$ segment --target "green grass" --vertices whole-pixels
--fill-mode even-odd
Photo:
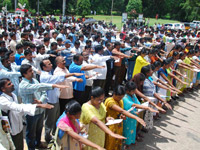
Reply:
[[[122,24],[123,26],[122,21],[122,16],[113,16],[113,17],[109,15],[90,15],[85,17],[93,18],[97,20],[103,20],[107,22],[108,23],[113,19],[113,24],[117,24],[116,25],[119,31],[120,29],[121,31]],[[180,21],[172,20],[164,19],[160,19],[156,20],[155,18],[150,18],[150,22],[149,25],[151,26],[155,24],[156,23],[164,24],[167,23],[177,23]],[[77,16],[75,17],[79,17],[81,16]]]
[[[169,23],[175,23],[180,22],[175,20],[160,19],[156,20],[155,18],[150,18],[150,22],[149,25],[151,26],[155,24],[156,23],[164,24]],[[92,15],[88,16],[85,17],[91,17],[97,20],[103,20],[107,22],[110,22],[112,19],[112,17],[111,16],[101,15]],[[117,28],[120,29],[121,29],[122,25],[122,16],[113,16],[113,20],[113,24],[116,24]],[[146,19],[147,21],[147,18]]]

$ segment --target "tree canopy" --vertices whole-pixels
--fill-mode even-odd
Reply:
[[[145,17],[155,17],[157,13],[160,19],[161,18],[174,19],[182,21],[200,20],[200,0],[70,0],[66,0],[66,14],[88,15],[92,11],[96,11],[96,15],[97,14],[111,15],[111,11],[112,1],[113,1],[113,10],[114,14],[120,15],[125,12],[130,13],[130,11],[134,10],[138,13],[143,13]],[[40,13],[46,15],[53,14],[57,15],[61,15],[62,10],[62,6],[63,0],[39,0],[40,8]],[[37,12],[37,0],[18,0],[18,2],[27,4],[26,7],[31,12],[34,14]],[[14,11],[14,0],[5,0],[0,2],[0,9],[7,4],[8,11]]]

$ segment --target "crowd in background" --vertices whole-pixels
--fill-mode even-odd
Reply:
[[[0,149],[22,150],[24,146],[23,141],[23,127],[26,126],[26,142],[29,150],[46,147],[41,141],[41,134],[44,126],[45,132],[45,141],[51,148],[54,146],[58,149],[68,149],[72,150],[85,149],[90,150],[95,149],[120,150],[123,148],[128,149],[137,142],[142,142],[144,137],[141,132],[146,132],[153,128],[153,122],[161,117],[158,113],[165,113],[167,109],[172,110],[171,102],[185,96],[185,93],[190,93],[199,88],[200,73],[200,32],[193,30],[176,30],[166,29],[163,25],[157,24],[150,26],[143,24],[139,26],[132,20],[128,20],[123,26],[120,32],[112,22],[108,23],[101,21],[85,24],[85,18],[68,18],[57,20],[53,15],[46,18],[37,16],[36,18],[26,17],[9,18],[1,16],[0,25],[0,91],[1,91],[0,102],[1,116],[7,116],[10,123],[10,128],[9,132],[5,126],[0,126]],[[115,119],[123,119],[123,121],[109,125],[104,125]],[[52,141],[57,144],[51,145]]]

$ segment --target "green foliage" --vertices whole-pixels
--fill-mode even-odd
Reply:
[[[91,5],[89,0],[78,0],[77,3],[77,7],[76,11],[77,9],[77,14],[83,16],[91,14],[90,13],[90,9]]]
[[[12,9],[12,4],[11,0],[3,0],[3,2],[1,4],[1,8],[6,6],[7,4],[7,9],[8,11]]]
[[[30,9],[29,2],[28,0],[18,0],[18,3],[21,3],[23,5],[26,3],[25,9]],[[20,8],[19,5],[18,8]]]
[[[126,10],[129,14],[132,10],[136,10],[137,13],[142,13],[142,1],[140,0],[129,0],[129,1],[126,7]]]
[[[185,20],[191,21],[197,19],[195,20],[200,20],[200,15],[199,17],[200,11],[200,1],[198,0],[186,0],[186,1],[181,3],[180,5],[182,8],[182,10],[185,10],[185,14],[184,19]]]

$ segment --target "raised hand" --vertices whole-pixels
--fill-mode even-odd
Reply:
[[[37,104],[37,108],[38,107],[46,109],[50,109],[54,108],[54,106],[49,104]]]
[[[34,102],[31,104],[42,104],[42,102],[40,100],[34,99]]]
[[[162,108],[158,106],[155,107],[160,111],[164,113],[166,113],[166,111]]]
[[[78,82],[82,82],[84,81],[80,78],[77,78],[76,81]]]
[[[170,104],[166,103],[165,102],[165,106],[169,109],[172,110],[172,108]]]
[[[114,120],[114,118],[112,117],[107,117],[106,119],[107,123],[109,120]]]
[[[84,74],[82,73],[73,73],[75,77],[76,76],[82,76]]]
[[[148,110],[152,112],[158,113],[160,112],[149,107]]]
[[[146,127],[146,124],[143,119],[139,118],[137,119],[136,119],[139,123],[145,127]]]
[[[59,88],[62,89],[67,88],[71,88],[69,86],[65,85],[52,84],[54,85],[51,87],[55,88]]]
[[[113,134],[110,135],[113,137],[119,139],[127,139],[125,137],[118,134],[113,133]]]
[[[96,68],[101,68],[99,69],[104,68],[105,68],[105,66],[96,66]]]
[[[98,146],[97,150],[107,150],[105,148],[99,147]]]

